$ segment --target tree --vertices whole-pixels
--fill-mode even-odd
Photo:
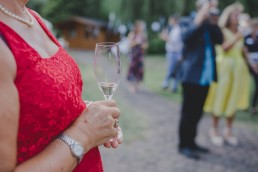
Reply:
[[[156,51],[155,49],[160,52],[158,47],[164,47],[164,46],[158,37],[158,34],[151,31],[150,27],[152,22],[157,21],[164,25],[169,15],[175,13],[182,15],[189,15],[191,11],[195,10],[195,0],[78,0],[74,1],[68,0],[34,0],[30,2],[28,6],[37,11],[44,17],[54,23],[68,18],[75,15],[80,16],[88,17],[96,19],[102,19],[108,21],[111,13],[115,14],[115,19],[111,26],[117,27],[121,24],[126,24],[129,28],[136,19],[141,19],[147,22],[148,29],[148,33],[150,41],[151,50]],[[252,17],[254,16],[258,16],[258,10],[256,9],[258,6],[258,0],[239,0],[245,7],[245,12],[249,13]],[[227,6],[237,1],[235,0],[219,0],[219,7],[221,11]]]
[[[34,0],[29,2],[29,7],[36,10],[42,15],[50,20],[50,21],[55,22],[59,20],[63,20],[70,16],[77,15],[108,20],[108,15],[112,12],[116,14],[116,19],[121,23],[126,23],[131,22],[137,19],[142,19],[149,23],[150,23],[154,20],[159,20],[160,17],[166,17],[172,13],[176,12],[182,15],[188,15],[191,11],[195,9],[195,0],[130,0],[78,0],[74,1],[68,0]],[[245,11],[252,16],[258,16],[258,9],[257,11],[258,4],[258,0],[239,0],[245,7]],[[232,3],[236,2],[236,0],[219,0],[219,5],[220,9],[224,9],[228,5]]]
[[[82,16],[97,18],[100,18],[101,16],[99,11],[100,5],[101,0],[78,0],[74,1],[68,0],[48,0],[44,7],[42,11],[43,16],[44,16],[54,23],[61,20],[64,20],[70,17],[75,15]]]
[[[33,9],[39,13],[41,13],[41,11],[46,4],[47,0],[32,0],[34,1],[29,1],[28,6],[29,8]]]

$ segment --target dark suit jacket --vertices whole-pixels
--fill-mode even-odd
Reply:
[[[215,66],[213,67],[215,76],[214,78],[215,82],[217,80],[216,65],[215,59],[216,55],[215,50],[215,45],[218,44],[222,44],[223,40],[223,36],[221,30],[217,25],[211,24],[207,21],[202,24],[203,25],[197,26],[193,23],[189,24],[189,26],[185,31],[183,34],[183,40],[184,44],[183,53],[183,61],[181,65],[180,77],[182,82],[184,83],[188,83],[199,84],[201,78],[205,56],[205,39],[204,34],[209,31],[211,41],[212,49],[213,63]]]

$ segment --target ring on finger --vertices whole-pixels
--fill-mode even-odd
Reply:
[[[119,123],[118,119],[115,119],[114,128],[118,128],[119,124]]]

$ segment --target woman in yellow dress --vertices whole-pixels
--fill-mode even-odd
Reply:
[[[243,55],[244,51],[243,35],[239,30],[239,22],[238,17],[243,10],[243,6],[239,3],[235,3],[227,7],[223,12],[219,20],[219,24],[223,31],[224,40],[223,44],[219,47],[217,47],[217,58],[216,60],[217,64],[218,82],[213,84],[212,85],[209,91],[204,108],[205,111],[212,113],[212,127],[209,133],[211,141],[214,145],[221,146],[224,144],[224,141],[220,134],[218,130],[219,121],[220,117],[225,116],[226,118],[226,127],[223,133],[225,141],[229,144],[235,146],[238,144],[238,140],[232,133],[232,126],[235,114],[236,114],[237,110],[240,110],[248,108],[249,100],[249,73],[248,68]]]

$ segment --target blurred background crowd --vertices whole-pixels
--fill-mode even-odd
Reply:
[[[56,0],[31,0],[29,6],[39,12],[46,20],[49,26],[58,37],[64,47],[94,50],[96,43],[108,41],[119,42],[121,53],[129,58],[128,71],[126,77],[129,83],[128,88],[131,93],[139,92],[139,85],[144,79],[144,55],[149,54],[163,54],[166,58],[166,73],[160,85],[160,89],[168,90],[172,93],[182,92],[183,99],[179,132],[180,142],[179,151],[190,158],[199,158],[190,149],[194,148],[204,152],[209,151],[194,143],[198,123],[202,116],[203,110],[212,114],[212,123],[209,133],[211,141],[215,146],[221,146],[226,142],[233,146],[238,145],[238,138],[233,134],[232,127],[236,112],[240,110],[246,110],[253,115],[258,114],[256,109],[258,94],[258,25],[257,12],[258,0],[241,0],[237,2],[233,0],[180,0],[164,0],[160,1],[152,0],[80,0],[76,1]],[[226,126],[221,134],[219,130],[219,120],[223,115],[226,119]],[[182,82],[182,87],[178,84]],[[253,87],[253,92],[249,91]]]

